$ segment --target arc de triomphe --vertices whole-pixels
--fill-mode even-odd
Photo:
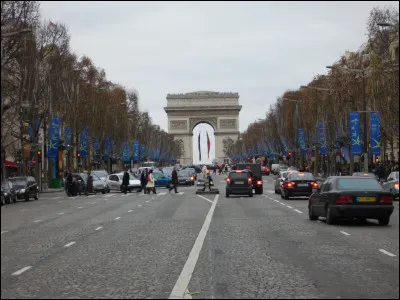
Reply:
[[[193,164],[193,130],[195,126],[201,123],[208,123],[213,127],[215,138],[215,152],[217,161],[222,163],[225,156],[223,149],[223,139],[230,138],[236,141],[239,135],[239,113],[242,107],[239,103],[239,93],[226,93],[202,91],[203,92],[197,92],[182,94],[168,94],[166,98],[167,100],[167,105],[164,109],[168,117],[168,133],[173,135],[175,140],[180,140],[183,150],[180,160],[181,164]]]

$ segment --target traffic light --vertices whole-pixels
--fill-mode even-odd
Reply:
[[[76,155],[76,156],[78,159],[78,161],[81,157],[81,155],[78,151]]]
[[[40,163],[42,162],[42,152],[43,151],[39,150],[36,152],[37,156],[37,162]]]
[[[292,156],[292,152],[288,152],[288,154],[286,158],[288,159],[286,160],[290,160]]]

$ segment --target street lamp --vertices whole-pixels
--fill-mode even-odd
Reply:
[[[332,69],[343,70],[357,73],[361,74],[362,78],[362,90],[363,106],[363,110],[358,112],[360,112],[367,113],[366,102],[366,84],[365,69],[356,69],[344,68],[333,66],[328,66],[325,68]],[[367,129],[367,116],[365,115],[363,124],[364,130],[364,135],[363,139],[364,141],[363,145],[364,167],[364,172],[368,172],[368,156]]]

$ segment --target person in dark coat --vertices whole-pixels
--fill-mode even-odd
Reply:
[[[142,192],[143,189],[144,193],[145,195],[147,191],[146,187],[147,183],[147,179],[148,173],[147,175],[147,171],[146,169],[142,171],[140,177],[141,185],[140,189],[137,190],[137,194],[138,193]]]
[[[73,184],[72,180],[73,178],[72,174],[68,169],[66,179],[66,188],[67,194],[69,197],[72,196],[73,192]]]
[[[128,171],[128,169],[126,169],[123,176],[122,183],[122,191],[125,193],[123,194],[127,194],[127,192],[129,184],[130,177]]]
[[[172,186],[169,187],[169,191],[170,193],[172,189],[175,189],[175,193],[178,193],[177,189],[178,181],[178,175],[176,169],[176,167],[174,167],[171,175],[172,182]]]
[[[89,171],[88,175],[86,187],[85,194],[88,196],[89,193],[93,193],[94,192],[93,183],[93,177]]]

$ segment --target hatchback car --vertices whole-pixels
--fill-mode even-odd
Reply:
[[[162,172],[160,171],[153,171],[153,175],[155,179],[155,187],[164,187],[169,188],[172,183],[172,179]]]
[[[2,199],[4,202],[5,203],[2,202],[2,205],[6,204],[10,204],[11,202],[16,203],[17,197],[16,192],[10,180],[5,180],[1,182],[1,191]]]
[[[250,197],[253,197],[253,181],[252,179],[253,175],[251,171],[245,170],[237,170],[235,171],[231,171],[228,176],[226,180],[227,184],[226,185],[226,197],[228,197],[232,194],[246,194]]]
[[[321,188],[317,188],[310,197],[308,207],[310,220],[315,220],[320,216],[325,217],[327,224],[333,224],[335,220],[342,218],[356,218],[363,221],[367,219],[378,219],[379,225],[388,225],[392,213],[394,209],[393,202],[393,196],[387,191],[383,190],[382,186],[373,178],[366,177],[344,176],[331,176],[321,186]]]
[[[11,182],[16,191],[17,197],[19,199],[24,199],[28,202],[30,198],[34,198],[36,200],[40,199],[39,198],[39,189],[36,181],[34,177],[30,176],[25,176],[21,177],[14,177],[9,179]]]
[[[312,194],[313,190],[319,186],[312,173],[294,172],[290,174],[290,170],[286,179],[281,185],[281,198],[285,199],[289,199],[291,197],[307,196],[308,198]]]
[[[124,173],[118,173],[116,174],[112,174],[107,176],[106,182],[108,186],[111,190],[117,190],[122,192],[122,186],[121,188]],[[127,190],[129,192],[139,189],[141,187],[141,183],[140,180],[133,175],[129,173],[130,178],[129,180],[129,184]]]
[[[382,182],[382,187],[387,191],[391,192],[391,193],[395,198],[399,198],[399,171],[397,171],[389,174],[388,178]]]

